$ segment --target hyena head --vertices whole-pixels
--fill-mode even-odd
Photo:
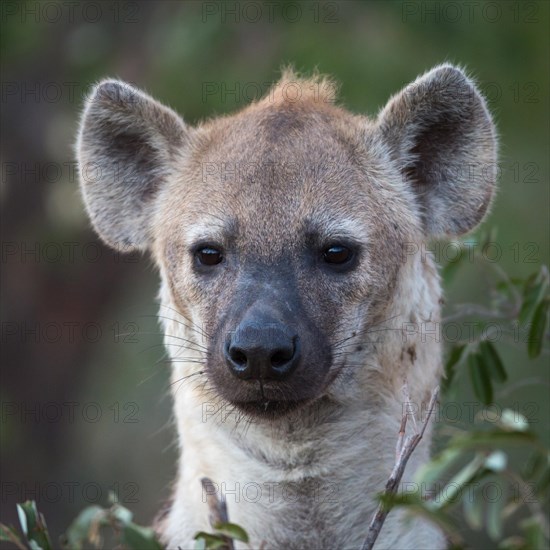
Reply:
[[[409,312],[420,289],[438,284],[432,269],[413,269],[417,260],[404,253],[409,245],[428,239],[462,234],[481,222],[492,199],[495,177],[495,131],[484,101],[464,72],[447,64],[431,70],[393,97],[375,120],[350,113],[334,104],[335,86],[326,78],[301,79],[287,71],[266,97],[234,115],[216,118],[194,127],[185,124],[177,114],[131,86],[117,81],[103,81],[95,88],[83,115],[78,144],[82,189],[89,215],[100,236],[110,245],[151,250],[162,276],[163,316],[175,319],[165,323],[168,347],[174,360],[181,359],[179,377],[199,372],[207,384],[194,384],[194,392],[234,405],[249,414],[273,418],[327,395],[336,398],[346,387],[336,381],[355,378],[374,353],[380,353],[381,344],[373,342],[371,329],[394,313]],[[437,287],[431,295],[437,309]]]

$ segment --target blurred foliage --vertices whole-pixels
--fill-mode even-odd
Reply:
[[[162,546],[158,541],[154,532],[151,528],[143,527],[132,522],[133,514],[128,509],[113,501],[112,505],[106,509],[96,505],[84,509],[73,522],[64,536],[60,537],[59,545],[64,549],[71,550],[81,550],[85,548],[116,548],[122,550],[162,550]],[[53,550],[57,545],[52,545],[42,514],[38,512],[35,501],[28,501],[18,505],[22,536],[19,535],[15,528],[0,524],[0,540],[10,541],[19,548],[26,548],[25,542],[30,550]],[[109,528],[112,535],[106,547],[103,532]]]
[[[494,342],[508,341],[516,346],[520,345],[518,336],[520,332],[524,333],[527,346],[527,355],[533,360],[541,355],[545,341],[548,341],[548,329],[550,306],[550,279],[547,265],[545,265],[525,279],[509,277],[503,270],[483,256],[483,250],[493,242],[494,235],[488,235],[481,238],[479,242],[458,243],[459,253],[442,270],[444,277],[454,273],[469,255],[468,246],[474,245],[474,257],[478,263],[486,263],[493,272],[494,280],[488,289],[490,305],[455,305],[455,313],[446,319],[447,323],[462,319],[475,318],[475,324],[478,329],[476,337],[469,335],[467,343],[459,342],[447,347],[448,358],[445,365],[444,388],[448,396],[457,370],[466,363],[474,395],[486,406],[494,402],[494,383],[502,383],[508,381],[508,374]]]
[[[546,548],[550,542],[550,535],[548,519],[544,505],[548,503],[548,488],[550,481],[550,452],[535,434],[529,430],[527,421],[514,411],[505,409],[495,426],[487,429],[457,434],[447,442],[445,450],[422,467],[415,477],[415,490],[394,495],[380,495],[386,508],[403,507],[412,514],[426,518],[444,531],[453,549],[472,548],[466,543],[456,518],[456,512],[461,513],[470,529],[475,532],[486,532],[494,547],[501,549],[525,550]],[[508,449],[515,446],[529,449],[531,456],[526,466],[519,472],[510,468]],[[504,526],[514,515],[522,518],[518,523],[517,531],[504,535]],[[469,461],[458,469],[456,465],[464,462],[467,456]],[[440,482],[447,477],[446,483]]]
[[[226,522],[227,523],[216,524],[214,527],[214,533],[198,532],[195,536],[196,543],[195,546],[195,550],[212,549],[216,549],[227,550],[228,546],[232,547],[232,541],[237,540],[248,544],[248,535],[245,529],[237,524]]]

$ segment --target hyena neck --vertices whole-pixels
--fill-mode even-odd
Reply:
[[[173,504],[162,530],[171,547],[191,547],[194,534],[201,530],[210,531],[206,498],[199,482],[203,476],[213,481],[218,495],[225,494],[230,520],[246,528],[254,548],[268,540],[274,548],[318,548],[359,547],[365,531],[357,526],[366,526],[376,507],[375,494],[383,490],[395,458],[395,449],[402,405],[381,398],[374,410],[351,403],[347,404],[321,400],[316,407],[309,408],[307,421],[302,417],[293,424],[291,417],[278,423],[247,422],[230,413],[223,423],[220,416],[204,417],[201,404],[184,391],[176,394],[176,411],[181,449],[181,454]],[[410,526],[402,527],[397,521],[398,515],[393,515],[384,529],[392,537],[384,547],[403,547],[400,538],[410,533]],[[418,466],[427,460],[430,438],[429,430],[422,444],[416,451],[406,471],[406,479],[410,481]],[[348,529],[337,530],[331,529],[335,516],[348,525]],[[413,539],[409,548],[424,547],[422,541]],[[308,535],[304,540],[304,525],[308,526]],[[371,447],[376,448],[376,452],[365,452]]]
[[[307,525],[330,525],[335,514],[350,523],[349,532],[357,537],[357,525],[364,524],[376,508],[375,494],[383,489],[395,459],[395,447],[407,395],[412,399],[414,412],[425,412],[431,390],[439,382],[441,367],[439,340],[429,335],[435,328],[427,323],[439,323],[439,282],[433,265],[411,262],[410,269],[418,272],[405,274],[392,304],[386,311],[386,330],[373,348],[368,350],[362,368],[350,370],[354,376],[339,377],[327,396],[275,422],[248,418],[207,391],[206,378],[201,373],[200,355],[197,351],[197,363],[173,363],[172,386],[181,455],[173,505],[162,529],[168,541],[191,540],[197,530],[209,530],[208,511],[200,481],[201,477],[209,477],[219,491],[226,494],[230,520],[245,526],[256,544],[264,540],[277,542],[276,546],[293,548],[291,541],[300,539],[304,517],[311,517]],[[417,467],[428,460],[431,434],[428,428],[422,443],[415,452],[406,470],[404,481],[411,481]],[[319,540],[307,540],[309,546],[341,547],[342,531],[332,543],[329,535],[319,527]],[[391,522],[389,546],[401,544],[401,538],[411,531],[401,527],[395,515]],[[190,339],[190,332],[182,333],[182,323],[166,323],[167,343],[174,343],[173,336]],[[360,546],[360,539],[349,538],[349,546]],[[265,531],[284,524],[288,526],[287,530]],[[408,287],[406,281],[414,277],[416,281],[414,288]],[[303,518],[294,524],[288,517]],[[365,452],[372,444],[377,452]],[[408,392],[402,390],[406,381]]]

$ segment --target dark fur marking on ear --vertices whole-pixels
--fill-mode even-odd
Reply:
[[[81,175],[81,187],[90,218],[100,236],[109,244],[116,247],[123,243],[132,247],[144,249],[150,245],[151,233],[150,220],[154,202],[175,165],[177,154],[189,142],[187,128],[178,115],[142,92],[122,82],[104,81],[97,85],[86,107],[81,123],[77,154]]]
[[[496,133],[484,100],[473,83],[460,69],[444,64],[423,75],[391,99],[380,114],[378,122],[382,137],[389,148],[391,158],[398,165],[404,181],[408,181],[416,199],[418,214],[427,236],[432,237],[459,235],[473,229],[483,218],[490,205],[495,187]]]

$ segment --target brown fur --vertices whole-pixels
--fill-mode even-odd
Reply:
[[[266,540],[270,548],[357,547],[391,466],[403,400],[401,389],[407,379],[411,400],[422,406],[441,376],[440,344],[405,328],[439,321],[440,293],[438,277],[433,262],[408,251],[427,239],[460,234],[479,223],[489,207],[494,188],[496,135],[483,99],[462,71],[446,64],[427,73],[393,97],[375,120],[351,113],[336,104],[336,85],[321,75],[303,80],[289,70],[265,98],[232,115],[212,119],[192,128],[152,98],[124,84],[110,81],[99,84],[84,113],[78,147],[84,198],[93,223],[105,241],[150,250],[160,270],[162,313],[167,346],[173,361],[174,404],[182,456],[173,503],[159,525],[169,547],[189,545],[195,531],[208,529],[208,514],[198,479],[205,474],[218,484],[277,484],[276,494],[256,500],[228,501],[230,518],[248,529],[254,547]],[[301,362],[292,375],[282,381],[240,380],[228,367],[225,347],[250,317],[259,340],[271,321],[298,335]],[[422,522],[409,529],[398,512],[390,517],[377,547],[442,548],[443,540],[436,530]],[[334,242],[352,249],[351,260],[342,268],[326,264],[324,253]],[[196,250],[206,246],[221,250],[223,262],[207,269],[197,263]],[[318,488],[332,485],[340,491],[336,501],[317,501]],[[426,447],[417,451],[407,471],[407,480],[428,456]],[[92,161],[102,168],[101,177],[86,178],[86,165]],[[283,491],[292,487],[301,498],[290,502]],[[208,422],[201,415],[206,405],[217,411]],[[239,414],[222,417],[226,405],[234,405]]]

